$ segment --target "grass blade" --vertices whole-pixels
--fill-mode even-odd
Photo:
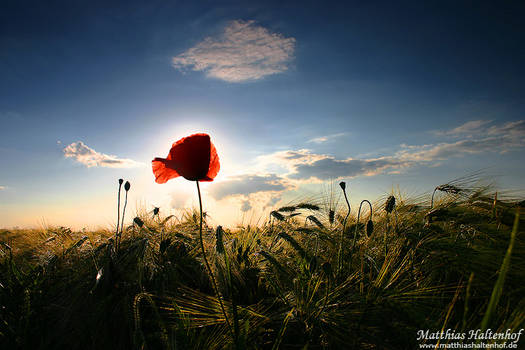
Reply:
[[[485,331],[489,325],[503,291],[504,284],[506,276],[508,272],[510,266],[510,262],[517,232],[519,224],[519,210],[517,210],[511,234],[510,241],[509,245],[499,272],[498,278],[494,286],[487,310],[484,316],[482,321],[481,326],[482,331]]]

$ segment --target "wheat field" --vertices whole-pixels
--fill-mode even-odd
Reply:
[[[204,214],[203,239],[207,260],[205,265],[199,240],[199,209],[189,209],[179,216],[163,215],[163,209],[142,210],[129,224],[92,232],[74,231],[63,226],[28,230],[0,229],[0,343],[3,349],[335,349],[418,349],[417,331],[454,329],[458,332],[474,329],[501,331],[525,328],[525,243],[520,198],[496,193],[489,188],[459,181],[438,186],[432,194],[409,199],[394,193],[373,201],[364,200],[359,208],[348,210],[345,201],[324,195],[319,198],[272,209],[260,225],[229,228],[209,226]]]

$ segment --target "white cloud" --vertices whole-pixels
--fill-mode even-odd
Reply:
[[[81,141],[77,141],[68,145],[63,150],[65,158],[72,158],[87,167],[98,167],[121,168],[129,168],[142,165],[141,163],[128,159],[121,159],[116,156],[100,153],[89,147]]]
[[[354,159],[350,158],[343,160],[338,160],[331,157],[327,157],[308,164],[298,164],[294,166],[294,172],[288,175],[292,179],[305,179],[316,178],[320,180],[327,180],[344,177],[349,178],[359,176],[372,176],[382,173],[388,169],[397,169],[410,166],[412,162],[399,159],[386,157],[371,159]]]
[[[241,209],[242,212],[246,212],[252,209],[252,207],[249,200],[246,200],[242,202]]]
[[[286,191],[297,188],[301,185],[329,180],[346,179],[361,176],[374,176],[380,174],[399,174],[414,166],[419,165],[430,167],[438,166],[448,159],[472,154],[491,153],[500,153],[523,149],[525,145],[525,120],[490,126],[486,123],[471,124],[452,129],[455,140],[423,145],[410,145],[402,144],[397,152],[390,155],[356,158],[337,159],[332,155],[315,153],[309,149],[289,150],[279,151],[257,157],[255,164],[247,170],[248,174],[236,176],[225,181],[215,183],[210,193],[217,201],[230,196],[241,200],[240,205],[246,209],[250,203],[267,203],[266,206],[272,206],[281,199],[282,194]]]
[[[311,143],[323,143],[336,138],[339,137],[346,135],[345,133],[339,133],[335,134],[317,137],[309,140],[308,142]]]
[[[492,135],[502,135],[506,137],[521,138],[525,137],[525,120],[517,120],[519,121],[508,122],[500,126],[498,125],[491,126],[487,131],[487,134]]]
[[[173,209],[182,209],[187,207],[187,204],[190,198],[189,194],[178,192],[171,194],[170,207]]]
[[[295,47],[295,40],[292,36],[287,38],[278,33],[272,33],[266,28],[256,25],[254,21],[235,20],[229,23],[222,34],[217,37],[208,37],[198,44],[173,58],[172,63],[176,69],[182,69],[189,66],[195,71],[205,71],[207,76],[230,82],[241,82],[257,80],[269,75],[280,73],[286,71],[291,60],[292,60]]]
[[[490,120],[472,120],[474,121],[469,121],[461,125],[450,130],[442,131],[435,131],[434,133],[437,135],[456,135],[467,134],[478,133],[483,129],[481,128],[492,121]]]
[[[236,176],[224,181],[215,183],[210,193],[215,199],[220,200],[229,196],[247,196],[253,193],[266,192],[281,192],[291,188],[291,185],[283,178],[274,174],[266,175],[258,175],[247,174]]]
[[[362,175],[366,176],[370,176],[378,174],[388,169],[398,169],[410,166],[412,162],[394,157],[384,157],[364,159],[359,159],[349,158],[341,160],[336,159],[332,156],[324,154],[316,154],[306,149],[295,151],[291,150],[275,152],[275,153],[258,157],[258,160],[262,162],[266,168],[272,168],[272,166],[276,166],[288,172],[283,174],[283,178],[294,180],[304,180],[315,179],[324,181],[325,180],[347,177],[354,177]]]
[[[407,161],[426,162],[437,160],[442,160],[467,154],[475,154],[493,152],[504,153],[516,148],[524,147],[525,143],[523,139],[519,140],[502,136],[492,137],[476,139],[467,139],[449,143],[443,143],[419,146],[415,146],[409,150],[405,150],[401,151],[396,154],[399,158]]]
[[[453,135],[467,134],[465,138],[460,139],[454,142],[445,142],[434,144],[415,146],[409,146],[403,145],[405,149],[398,152],[396,156],[404,160],[419,161],[427,161],[441,160],[456,156],[468,154],[476,154],[488,152],[494,152],[503,153],[520,148],[525,147],[525,120],[519,120],[498,125],[486,126],[491,122],[478,120],[469,122],[442,134]]]
[[[436,162],[465,155],[494,152],[503,153],[525,147],[525,120],[521,120],[488,127],[489,121],[475,121],[464,124],[449,131],[441,132],[448,135],[457,135],[458,140],[451,142],[445,142],[423,145],[401,145],[401,149],[392,155],[372,158],[357,158],[337,159],[330,155],[313,153],[308,149],[279,151],[274,153],[258,157],[259,166],[262,170],[276,168],[282,170],[281,177],[290,180],[311,181],[316,179],[322,181],[330,179],[345,178],[360,176],[371,176],[383,173],[395,173],[418,164],[423,164],[427,166],[434,166]]]
[[[281,200],[281,197],[279,196],[272,196],[267,202],[265,206],[266,207],[271,207],[273,206]]]
[[[0,186],[0,191],[3,190],[4,190],[8,187],[4,186]]]
[[[310,164],[318,160],[328,157],[327,155],[319,154],[313,154],[309,149],[302,149],[298,150],[290,150],[280,151],[269,154],[258,156],[256,160],[256,172],[263,171],[267,169],[275,169],[277,166],[282,172],[289,173],[294,171],[296,165],[303,164]]]

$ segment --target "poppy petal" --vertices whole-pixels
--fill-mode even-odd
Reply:
[[[160,184],[165,183],[169,180],[177,177],[181,175],[173,168],[172,160],[161,158],[155,158],[152,162],[152,166],[153,172],[155,176],[155,182]]]
[[[213,181],[219,171],[220,167],[219,158],[215,146],[211,143],[209,134],[200,133],[191,135],[183,138],[174,143],[166,159],[162,158],[155,158],[152,162],[153,171],[155,175],[157,183],[165,183],[170,179],[175,177],[182,176],[188,180],[193,181]]]
[[[209,168],[207,173],[206,176],[209,180],[204,180],[204,179],[201,181],[213,181],[213,180],[217,175],[220,169],[220,164],[218,154],[214,145],[210,141],[210,159]]]
[[[173,162],[174,169],[183,177],[191,181],[197,181],[205,177],[209,169],[211,144],[209,135],[205,134],[195,134],[190,136],[183,138],[175,143],[172,147],[168,156]]]

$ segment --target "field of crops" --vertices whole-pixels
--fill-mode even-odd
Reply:
[[[466,332],[470,330],[517,331],[525,327],[525,258],[524,221],[519,218],[520,202],[482,187],[447,184],[437,187],[432,204],[430,195],[408,199],[396,193],[349,210],[337,184],[331,197],[273,209],[261,225],[229,228],[208,225],[204,212],[201,245],[199,210],[188,210],[180,217],[163,215],[163,208],[142,212],[118,234],[116,228],[92,232],[75,232],[62,226],[30,230],[0,230],[0,348],[5,349],[309,349],[413,349],[426,342],[417,339],[418,330]],[[443,338],[440,343],[454,342]]]

